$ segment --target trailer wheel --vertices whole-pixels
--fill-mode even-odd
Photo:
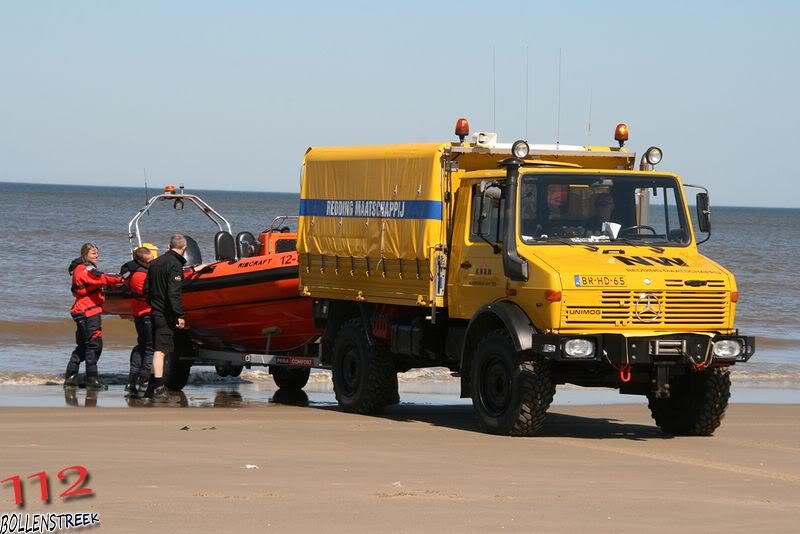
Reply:
[[[280,390],[293,391],[299,391],[307,384],[310,374],[310,368],[306,367],[296,367],[272,366],[270,369],[274,382]]]
[[[187,384],[191,368],[191,363],[180,359],[176,352],[167,353],[164,363],[163,378],[164,384],[170,391],[181,391]]]
[[[226,377],[230,375],[231,371],[231,369],[229,365],[215,365],[215,370],[218,376],[222,377]]]
[[[363,414],[376,414],[381,412],[385,405],[392,403],[397,396],[396,373],[390,356],[370,346],[360,319],[351,319],[343,324],[336,337],[332,368],[334,392],[339,405],[344,411]]]
[[[241,366],[231,366],[230,369],[229,374],[230,376],[235,378],[240,376],[243,370],[243,366],[239,365]]]
[[[711,436],[720,425],[728,405],[731,384],[729,370],[725,368],[711,368],[699,373],[691,372],[670,381],[670,398],[656,398],[653,393],[648,394],[649,407],[653,418],[662,431],[672,435]]]
[[[507,329],[498,329],[488,333],[478,345],[473,356],[472,371],[472,394],[473,406],[485,429],[490,433],[515,436],[530,436],[540,429],[555,392],[555,387],[552,383],[548,363],[541,361],[520,361]]]

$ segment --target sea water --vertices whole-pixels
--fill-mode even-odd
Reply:
[[[72,301],[68,266],[84,242],[96,243],[100,249],[99,269],[116,273],[129,256],[128,222],[144,204],[146,196],[143,188],[105,187],[0,183],[0,403],[18,387],[57,385],[74,344],[74,327],[68,311]],[[734,367],[734,399],[775,401],[777,390],[790,392],[777,398],[797,403],[800,398],[800,360],[795,347],[800,343],[798,268],[800,261],[800,209],[713,207],[713,233],[710,241],[700,246],[700,251],[731,270],[736,275],[740,297],[737,309],[737,326],[743,334],[757,336],[756,353],[751,362]],[[298,214],[298,194],[255,192],[202,191],[186,190],[202,197],[229,221],[234,234],[244,230],[257,234],[269,227],[275,217]],[[164,253],[170,234],[183,233],[196,238],[205,260],[213,259],[212,239],[217,228],[207,217],[187,203],[184,210],[176,211],[170,201],[162,201],[139,221],[143,239],[156,244]],[[445,369],[416,371],[401,377],[401,392],[426,398],[440,394],[457,399],[457,381]],[[267,398],[273,390],[269,376],[262,371],[245,371],[240,379],[221,379],[207,369],[194,370],[189,387],[252,389],[258,399]],[[100,363],[101,374],[114,386],[123,384],[127,372],[129,348],[136,340],[114,338],[112,319],[106,319],[106,345]],[[569,402],[580,402],[580,388],[565,388],[556,396]],[[330,391],[330,381],[323,372],[316,386],[321,392]],[[594,394],[602,403],[612,398],[603,393]],[[36,404],[29,399],[16,404]],[[741,388],[755,388],[748,393]]]

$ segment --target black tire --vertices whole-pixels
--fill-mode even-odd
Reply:
[[[677,377],[670,381],[670,398],[656,398],[654,394],[648,394],[649,407],[653,418],[662,431],[668,434],[686,436],[711,436],[720,425],[728,405],[731,384],[729,370],[725,368],[712,368],[699,373],[693,372]]]
[[[240,376],[243,370],[243,366],[231,366],[229,373],[230,376],[235,378]]]
[[[508,332],[503,328],[488,333],[475,349],[471,370],[472,396],[473,406],[484,428],[489,432],[494,434],[516,436],[530,436],[535,434],[543,424],[546,413],[556,391],[550,377],[549,365],[543,361],[519,361],[518,355]]]
[[[215,370],[218,376],[222,377],[226,377],[230,375],[231,373],[231,369],[230,365],[215,365]]]
[[[397,396],[397,381],[395,368],[390,356],[370,346],[360,319],[351,319],[343,324],[337,334],[334,348],[332,372],[334,392],[340,407],[346,412],[365,414],[379,414],[386,405],[392,403]]]
[[[177,353],[173,352],[166,355],[164,363],[163,381],[165,386],[172,391],[181,391],[187,384],[191,368],[191,362],[184,360],[180,360]]]
[[[270,369],[274,382],[280,390],[291,391],[299,391],[307,384],[310,374],[310,368],[306,367],[296,367],[274,366]]]

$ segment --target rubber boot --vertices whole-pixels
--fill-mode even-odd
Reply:
[[[66,374],[63,386],[65,390],[78,390],[78,384],[77,373],[73,374],[67,375]]]
[[[138,394],[137,387],[137,375],[133,374],[129,374],[128,381],[127,385],[125,386],[126,396],[134,397]]]
[[[86,386],[87,390],[93,390],[97,391],[102,390],[107,390],[108,386],[99,381],[97,375],[87,375]]]
[[[149,376],[142,376],[144,375],[138,377],[137,382],[137,387],[140,398],[146,395],[146,392],[149,386],[149,382],[150,380]]]
[[[155,381],[156,379],[151,375],[149,378],[147,386],[142,396],[147,399],[152,399],[154,388],[155,390]]]

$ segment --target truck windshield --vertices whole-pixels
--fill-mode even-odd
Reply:
[[[582,175],[526,174],[521,177],[519,196],[520,236],[525,244],[616,243],[623,242],[664,246],[686,246],[691,239],[683,202],[676,180],[671,176],[624,177],[616,175]]]

